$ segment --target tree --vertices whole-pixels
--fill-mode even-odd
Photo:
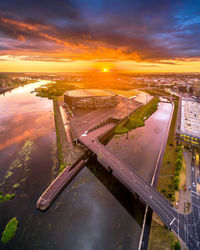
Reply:
[[[182,160],[181,159],[177,159],[175,163],[176,170],[179,171],[181,170],[182,164]]]
[[[173,246],[173,249],[176,250],[181,250],[181,247],[179,242],[177,241],[176,241]]]

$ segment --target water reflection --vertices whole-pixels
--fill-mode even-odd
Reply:
[[[16,216],[19,221],[19,227],[15,236],[9,244],[4,246],[0,243],[0,249],[68,249],[72,250],[81,249],[127,249],[136,248],[140,234],[143,212],[143,205],[138,205],[138,202],[133,200],[132,196],[125,190],[116,184],[116,180],[111,180],[106,174],[101,174],[101,166],[92,161],[89,167],[90,171],[85,167],[81,172],[64,191],[57,201],[47,212],[43,213],[36,210],[35,205],[39,196],[58,172],[58,166],[56,161],[55,136],[54,123],[52,110],[52,101],[37,97],[32,92],[36,86],[48,83],[46,82],[35,83],[17,89],[0,97],[0,103],[1,107],[0,114],[0,190],[15,193],[15,198],[8,202],[0,203],[0,235],[9,219]],[[120,197],[130,197],[125,199],[128,203],[124,205]],[[129,211],[133,211],[131,214],[125,206],[129,206]],[[101,175],[100,182],[96,177]],[[106,179],[107,185],[104,184]]]
[[[0,138],[0,150],[2,150],[12,145],[18,144],[29,138],[36,138],[44,135],[49,133],[49,129],[53,128],[53,124],[48,125],[49,119],[53,119],[53,115],[51,111],[50,113],[39,112],[40,111],[32,113],[12,115],[12,118],[8,117],[5,117],[1,119],[0,123],[1,127]],[[10,124],[10,119],[12,119],[12,121]]]
[[[30,94],[36,88],[49,83],[51,81],[44,81],[46,80],[38,82],[31,84],[29,84],[25,86],[17,88],[9,92],[5,93],[5,95],[0,95],[0,102],[1,106],[0,111],[0,115],[1,119],[5,116],[15,115],[15,114],[28,112],[39,111],[44,110],[42,111],[52,110],[52,102],[45,100],[47,99],[41,98],[37,98],[35,97],[35,93]]]
[[[152,178],[153,173],[156,165],[161,146],[165,137],[168,123],[172,107],[171,103],[159,103],[159,109],[146,121],[145,126],[136,129],[129,132],[129,137],[127,140],[127,135],[117,135],[108,143],[107,147],[111,150],[121,158],[128,163],[129,167],[137,171],[140,176],[150,183]]]
[[[9,244],[4,246],[0,243],[0,249],[49,249],[90,250],[136,249],[139,241],[144,209],[144,205],[133,197],[130,192],[126,189],[111,176],[93,159],[89,162],[88,167],[83,169],[78,176],[74,179],[48,211],[42,213],[36,210],[35,205],[38,198],[58,171],[56,159],[54,123],[52,109],[52,101],[36,97],[34,93],[30,93],[37,85],[46,84],[46,82],[31,84],[8,93],[4,96],[0,96],[0,148],[0,190],[15,192],[15,198],[8,202],[0,203],[0,235],[9,219],[16,216],[19,221],[19,227],[15,236]],[[155,122],[158,113],[148,120],[145,127],[130,134],[130,140],[126,140],[122,135],[122,140],[114,151],[129,161],[131,166],[139,166],[141,175],[149,165],[145,161],[132,165],[137,159],[133,157],[138,152],[149,149],[149,143],[155,138],[155,128],[159,137],[163,132],[161,118]],[[142,154],[138,161],[147,156],[152,162],[152,151],[147,155]],[[156,139],[154,150],[160,147],[160,141]],[[144,135],[148,131],[148,136]]]

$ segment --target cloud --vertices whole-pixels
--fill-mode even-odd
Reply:
[[[30,1],[26,0],[15,0],[11,1],[1,1],[0,6],[0,33],[1,37],[0,44],[0,55],[6,54],[22,56],[23,60],[32,60],[39,59],[44,61],[81,60],[111,61],[120,60],[132,60],[140,62],[144,61],[148,62],[159,62],[166,64],[165,60],[196,58],[200,57],[200,20],[199,16],[200,12],[200,2],[193,0],[193,6],[188,5],[188,1],[180,1],[176,0],[172,2],[157,0],[151,1],[145,0],[139,1],[125,0],[127,1],[113,0],[108,1],[76,0],[72,1],[66,0],[60,0],[56,1],[50,0]],[[168,62],[168,64],[173,64],[173,62]]]

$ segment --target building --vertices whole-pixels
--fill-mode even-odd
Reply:
[[[79,90],[74,90],[68,91],[64,93],[64,102],[70,106],[78,108],[94,108],[111,107],[116,105],[117,103],[117,94],[111,92],[106,90],[92,89],[77,89]]]
[[[177,125],[176,138],[176,140],[192,146],[200,148],[200,104],[199,102],[182,99],[179,103],[179,109]]]
[[[193,86],[193,92],[195,96],[200,97],[200,81],[196,81]]]

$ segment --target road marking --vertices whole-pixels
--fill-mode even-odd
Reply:
[[[191,192],[196,194],[200,196],[200,194],[192,190],[191,191]]]
[[[170,226],[171,226],[175,219],[175,218],[171,221]]]
[[[139,192],[142,198],[144,195],[145,199],[143,200],[148,200],[147,195],[143,189],[145,184],[134,172],[127,169],[126,164],[121,159],[122,167],[124,164],[125,170],[124,168],[125,172],[121,173],[122,171],[118,169],[117,173],[120,174],[121,174],[121,178],[122,178],[126,177],[127,181],[127,182],[130,186],[133,184],[133,180],[134,182],[138,182],[139,188],[137,189],[141,191]],[[155,203],[159,203],[161,207],[161,209],[160,210],[158,206],[157,210],[158,208],[158,213],[162,219],[164,217],[170,218],[170,222],[172,217],[173,218],[175,219],[177,218],[174,218],[174,214],[172,213],[171,209],[167,208],[166,214],[164,215],[162,209],[164,209],[166,201],[164,200],[165,201],[160,200],[160,196],[157,195],[153,189],[152,191],[150,186],[149,188],[147,184],[147,188],[151,190],[147,190],[148,192],[153,192],[154,197],[151,197],[153,196],[149,194],[150,196],[152,204],[155,204],[157,208],[158,205],[158,204]],[[92,147],[90,143],[89,146],[94,148],[92,151],[97,152],[97,156],[99,150],[98,145],[93,145]],[[118,160],[117,162],[120,160],[115,156],[113,154],[113,157],[114,161]],[[88,138],[81,138],[83,141]],[[126,176],[129,172],[130,176]],[[174,227],[177,228],[177,227],[174,223]],[[132,177],[136,177],[136,179],[135,179]],[[101,144],[99,143],[97,142],[97,144]],[[106,150],[102,150],[103,152]],[[100,149],[102,148],[101,146]],[[107,151],[109,152],[108,149]],[[113,161],[111,164],[112,165]],[[155,198],[155,202],[154,200]],[[87,146],[87,143],[86,144]],[[96,147],[93,147],[94,146]],[[112,153],[111,154],[112,156]],[[109,157],[109,154],[108,155]],[[107,160],[108,162],[108,159]]]
[[[197,205],[193,203],[191,204],[195,206],[198,208],[200,208],[200,206]]]

